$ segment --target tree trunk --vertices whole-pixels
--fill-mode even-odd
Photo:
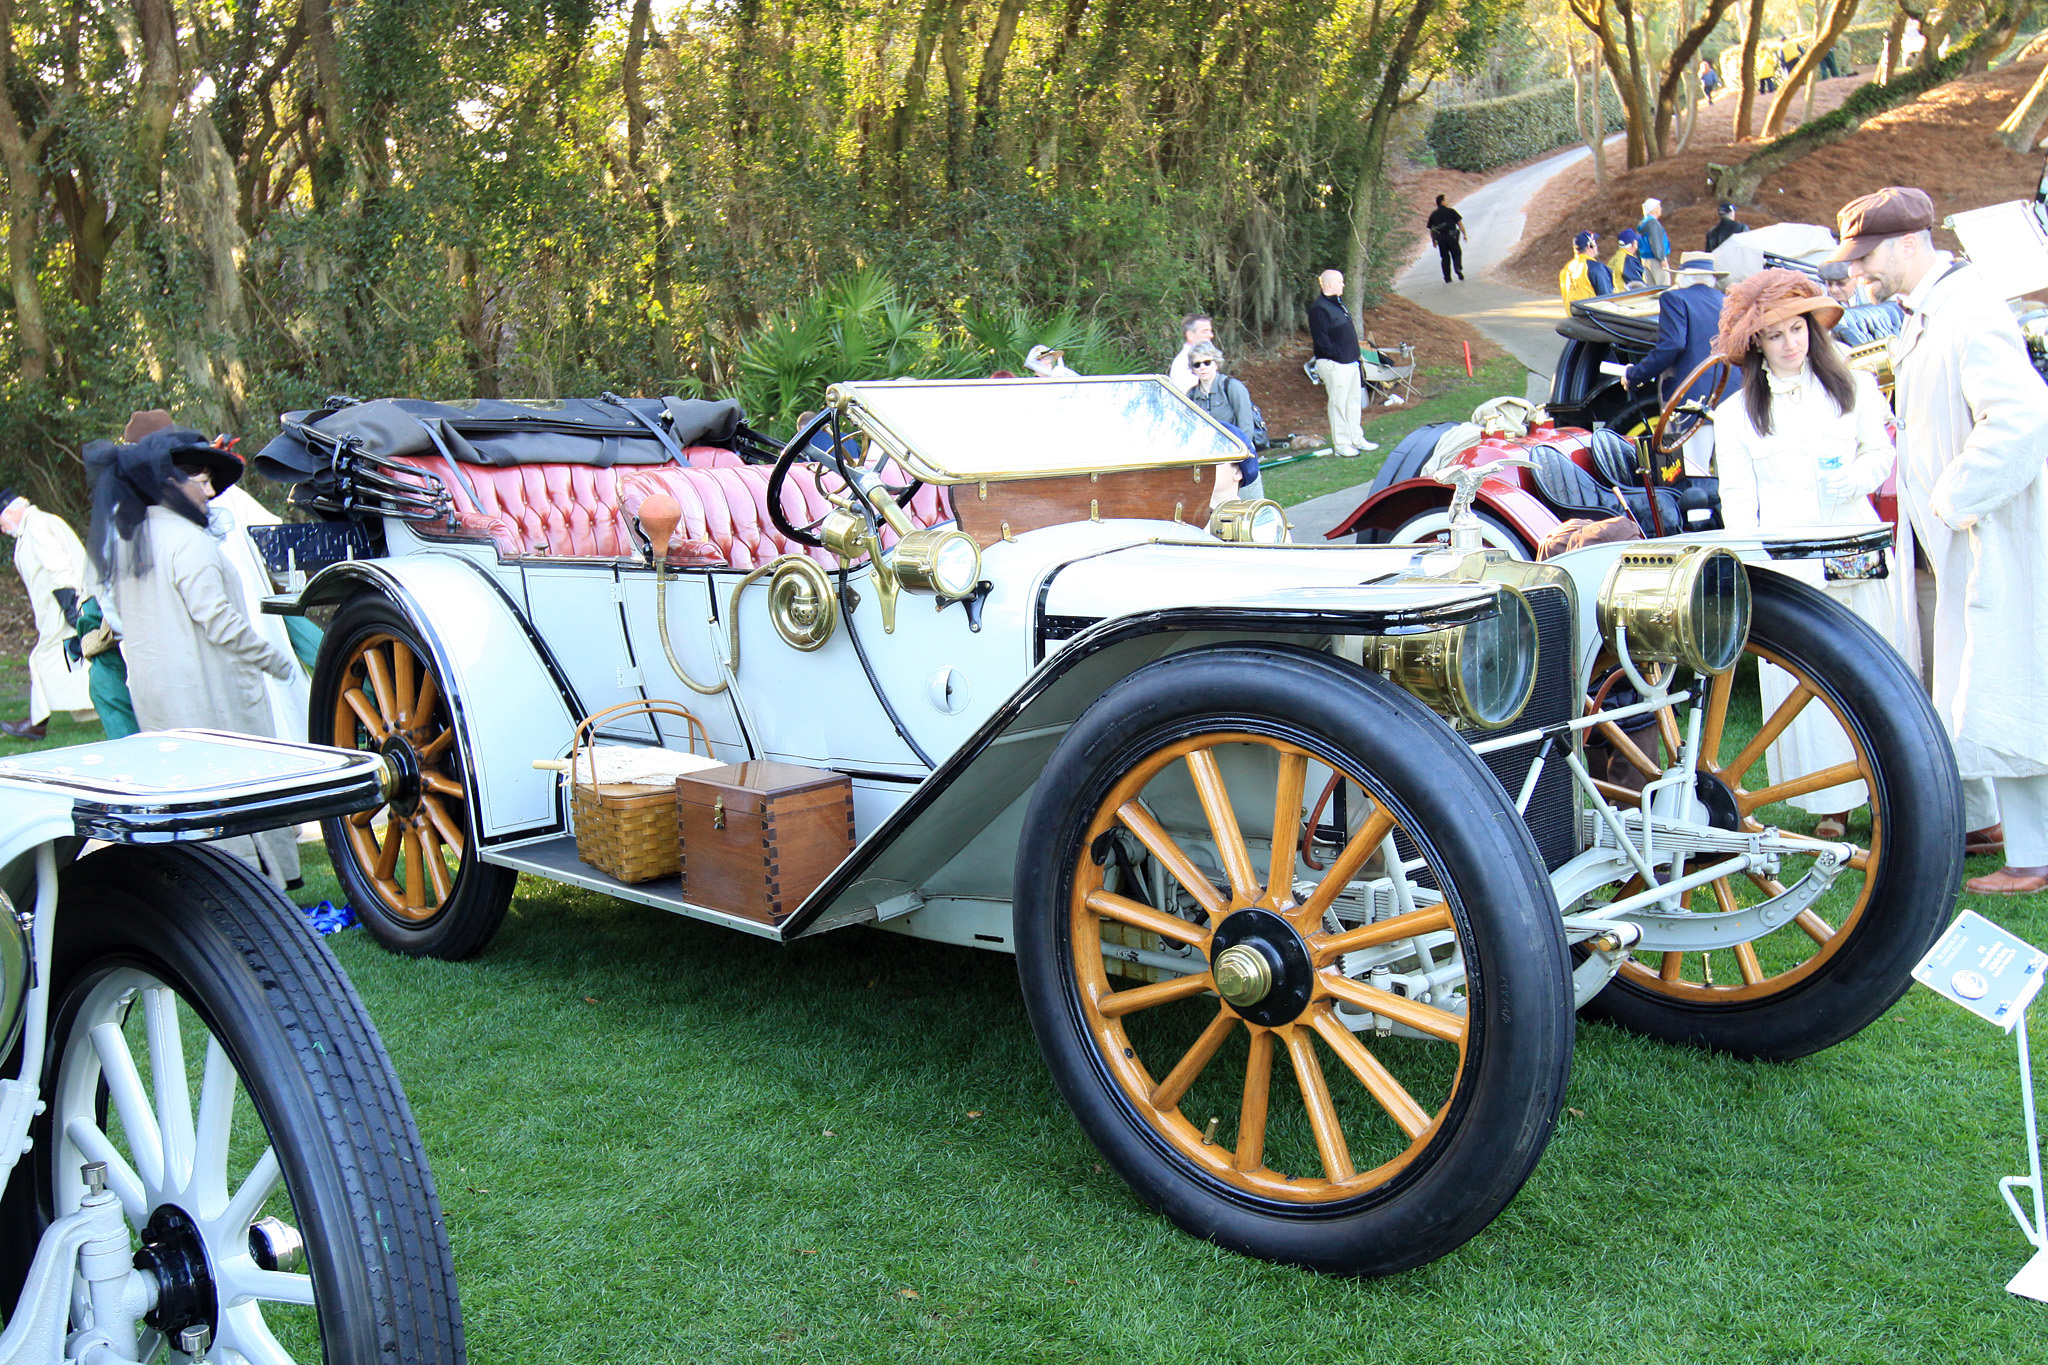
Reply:
[[[1897,9],[1894,13],[1888,26],[1877,78],[1877,84],[1887,83],[1896,77],[1902,67],[1904,34],[1911,17],[1902,9]]]
[[[1421,40],[1423,29],[1439,0],[1416,0],[1388,58],[1366,127],[1361,168],[1351,196],[1349,247],[1347,252],[1345,306],[1355,319],[1361,313],[1367,264],[1370,259],[1371,234],[1376,220],[1387,133],[1400,102],[1400,95]]]
[[[1998,136],[2005,145],[2017,152],[2030,152],[2039,140],[2044,123],[2048,123],[2048,65],[2042,71],[2010,114],[1998,127]]]
[[[1698,22],[1689,26],[1674,46],[1656,93],[1654,141],[1659,157],[1671,155],[1671,130],[1681,94],[1692,87],[1690,70],[1695,57],[1722,17],[1733,0],[1709,0],[1706,10]]]
[[[309,47],[313,55],[320,131],[309,172],[315,212],[324,214],[340,206],[344,196],[348,160],[344,149],[347,131],[339,47],[329,0],[304,0],[302,13]]]
[[[1739,98],[1733,130],[1733,141],[1745,141],[1752,137],[1754,106],[1758,83],[1757,55],[1764,19],[1766,0],[1747,0],[1747,7],[1743,13]]]
[[[965,20],[966,0],[952,0],[940,41],[940,58],[948,89],[946,179],[948,190],[956,192],[962,188],[965,145],[969,124],[965,45]]]
[[[31,132],[22,128],[14,99],[0,98],[0,166],[4,166],[6,183],[8,279],[11,290],[16,339],[20,352],[19,373],[22,380],[32,385],[48,378],[53,350],[36,270],[35,253],[41,215],[37,162],[55,124],[47,119]],[[0,0],[0,89],[13,90],[15,83],[15,54],[13,48],[16,15],[13,0]]]
[[[627,165],[648,218],[652,239],[649,280],[652,308],[650,335],[656,372],[666,381],[680,374],[682,367],[675,340],[672,236],[658,178],[650,172],[644,153],[652,112],[645,100],[642,70],[647,49],[661,41],[651,17],[651,0],[634,0],[621,68],[621,90],[627,113]],[[476,397],[497,397],[496,342],[492,342],[487,370],[472,366],[477,382]],[[481,340],[472,342],[471,351],[480,358],[483,354]],[[473,254],[469,264],[469,277],[474,278]]]
[[[1627,132],[1627,164],[1631,169],[1647,163],[1649,116],[1627,55],[1615,36],[1605,0],[1566,0],[1571,12],[1589,34],[1617,89],[1623,108]],[[1604,111],[1599,119],[1604,141]]]
[[[1601,74],[1596,55],[1589,54],[1584,68],[1578,61],[1575,46],[1567,43],[1567,58],[1573,84],[1575,124],[1589,151],[1596,186],[1604,186],[1606,179],[1604,148],[1605,134],[1605,116],[1604,103],[1598,82]]]
[[[1859,0],[1833,0],[1825,21],[1811,44],[1781,85],[1768,109],[1763,132],[1768,139],[1782,133],[1794,99],[1801,85],[1807,83],[1810,118],[1811,92],[1810,79],[1816,74],[1822,58],[1849,26],[1859,5]]]
[[[1005,66],[1023,7],[1023,0],[1001,0],[984,52],[975,97],[975,128],[978,136],[986,136],[993,127],[998,107]]]

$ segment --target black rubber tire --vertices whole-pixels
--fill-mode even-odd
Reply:
[[[1390,684],[1334,659],[1282,646],[1234,645],[1195,649],[1144,667],[1109,689],[1074,723],[1040,775],[1018,845],[1014,918],[1022,992],[1040,1046],[1060,1091],[1100,1153],[1146,1203],[1192,1234],[1260,1258],[1353,1276],[1392,1274],[1441,1257],[1480,1231],[1511,1201],[1543,1154],[1564,1099],[1574,1038],[1568,959],[1546,872],[1522,822],[1484,765],[1444,723]],[[1347,1202],[1301,1206],[1255,1197],[1197,1171],[1136,1115],[1094,1048],[1077,1003],[1068,910],[1080,835],[1117,777],[1165,743],[1216,729],[1268,735],[1336,759],[1355,774],[1367,774],[1447,882],[1470,973],[1471,1011],[1465,1068],[1438,1134],[1398,1176]]]
[[[1910,988],[1910,969],[1934,943],[1951,918],[1962,871],[1963,817],[1960,781],[1948,737],[1923,688],[1896,649],[1857,616],[1819,591],[1780,573],[1751,570],[1752,639],[1797,665],[1844,713],[1876,771],[1870,798],[1885,833],[1875,884],[1860,916],[1845,930],[1850,938],[1811,974],[1762,999],[1721,1004],[1680,1000],[1619,977],[1585,1006],[1586,1014],[1659,1039],[1762,1060],[1787,1061],[1817,1052],[1849,1038],[1883,1015]]]
[[[326,844],[338,881],[367,931],[385,948],[404,955],[463,961],[482,951],[502,923],[518,880],[516,871],[485,863],[478,854],[476,829],[467,827],[465,849],[447,896],[430,916],[416,919],[397,914],[360,860],[342,817],[321,822]],[[313,742],[355,748],[354,736],[337,733],[334,717],[345,670],[363,641],[381,633],[405,641],[426,669],[433,666],[413,627],[391,601],[373,593],[349,600],[338,610],[324,638],[314,670],[309,708],[309,737]],[[451,766],[458,776],[469,768],[458,731]],[[435,676],[444,713],[449,704],[446,680]]]
[[[1474,514],[1478,520],[1505,539],[1511,557],[1526,560],[1533,560],[1535,556],[1533,544],[1525,534],[1495,514],[1482,508],[1474,508]],[[1375,542],[1366,539],[1366,533],[1363,529],[1354,536],[1354,542],[1362,544],[1398,545],[1405,543],[1400,540],[1413,523],[1424,517],[1438,515],[1449,509],[1447,505],[1407,519],[1383,541]]]
[[[297,1220],[314,1286],[323,1357],[331,1365],[386,1365],[391,1361],[461,1363],[466,1350],[452,1257],[436,1189],[407,1099],[367,1012],[344,971],[299,911],[245,864],[206,848],[103,848],[62,873],[53,968],[52,1025],[42,1093],[53,1105],[32,1130],[34,1148],[16,1168],[0,1216],[0,1239],[28,1254],[53,1214],[56,1078],[93,985],[117,969],[139,969],[175,990],[221,1042],[271,1141],[290,1203],[273,1194],[269,1212]],[[5,1286],[9,1306],[20,1284],[18,1269]],[[187,1057],[204,1041],[187,1036]]]

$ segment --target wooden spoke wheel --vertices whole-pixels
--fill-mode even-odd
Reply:
[[[1066,735],[1040,779],[1019,848],[1016,907],[1020,970],[1036,1033],[1060,1088],[1096,1146],[1148,1202],[1191,1231],[1253,1255],[1345,1273],[1388,1274],[1441,1256],[1477,1232],[1510,1200],[1546,1146],[1568,1075],[1572,1027],[1565,955],[1542,863],[1497,783],[1448,727],[1393,687],[1329,658],[1274,646],[1193,650],[1142,669],[1103,695]],[[1329,787],[1334,797],[1312,818],[1309,798]]]
[[[1919,684],[1893,648],[1840,603],[1779,573],[1752,571],[1753,617],[1747,655],[1784,672],[1793,684],[1782,701],[1750,717],[1747,670],[1733,670],[1708,682],[1696,792],[1711,824],[1754,831],[1770,826],[1807,841],[1820,817],[1788,804],[1793,797],[1828,792],[1844,803],[1860,796],[1845,839],[1855,854],[1821,899],[1774,932],[1708,952],[1637,952],[1587,1010],[1658,1037],[1772,1059],[1799,1057],[1847,1038],[1880,1016],[1909,986],[1908,972],[1947,922],[1960,876],[1963,839],[1960,790],[1942,727]],[[1813,857],[1787,856],[1774,878],[1750,874],[1719,879],[1691,894],[1687,909],[1730,912],[1783,893],[1813,867]],[[1807,772],[1773,774],[1766,755],[1797,719],[1818,716],[1831,720],[1841,760]],[[1647,774],[1679,750],[1684,718],[1666,709],[1653,729],[1633,739],[1611,723],[1598,730],[1630,766]],[[1634,806],[1634,793],[1609,789],[1618,806]],[[1639,878],[1618,890],[1641,890]]]
[[[480,950],[498,928],[517,874],[482,863],[473,850],[466,762],[444,687],[413,629],[390,603],[380,598],[358,598],[339,611],[316,664],[311,710],[315,741],[384,753],[398,773],[397,789],[384,806],[322,823],[328,848],[340,880],[367,928],[386,946],[410,954],[462,959]]]

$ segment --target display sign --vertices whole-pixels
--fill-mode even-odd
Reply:
[[[1915,980],[1970,1012],[2010,1032],[2019,1021],[2048,974],[2048,956],[1973,911],[1964,910],[1913,971]]]
[[[2009,1293],[2048,1302],[2048,1187],[2044,1182],[2025,1015],[2048,972],[2048,955],[1974,912],[1965,910],[1914,968],[1913,979],[1968,1011],[2015,1035],[2030,1175],[2006,1177],[1999,1182],[2001,1194],[2036,1253],[2006,1285]],[[2019,1199],[2022,1192],[2030,1197],[2031,1211]]]

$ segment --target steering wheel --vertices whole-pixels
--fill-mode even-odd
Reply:
[[[800,527],[788,521],[780,500],[789,472],[799,455],[836,473],[850,497],[874,530],[876,519],[861,497],[853,492],[854,485],[831,409],[825,409],[810,421],[779,453],[765,494],[770,521],[779,534],[799,544],[814,547],[824,544],[814,533],[829,512]],[[913,476],[902,486],[879,482],[879,487],[903,506],[923,488],[925,481]],[[832,427],[832,444],[822,451],[811,443],[829,423]]]
[[[814,534],[815,527],[823,521],[822,515],[803,527],[794,526],[784,514],[781,497],[789,471],[799,454],[810,450],[811,439],[832,420],[832,409],[823,409],[783,447],[777,458],[769,480],[765,496],[768,516],[776,531],[788,540],[809,547],[822,547],[823,541]]]
[[[1654,450],[1661,456],[1676,456],[1689,439],[1703,426],[1712,421],[1712,409],[1720,403],[1735,363],[1713,353],[1679,384],[1658,415],[1653,433]],[[1709,369],[1720,365],[1710,394],[1703,402],[1685,397],[1689,390]]]

